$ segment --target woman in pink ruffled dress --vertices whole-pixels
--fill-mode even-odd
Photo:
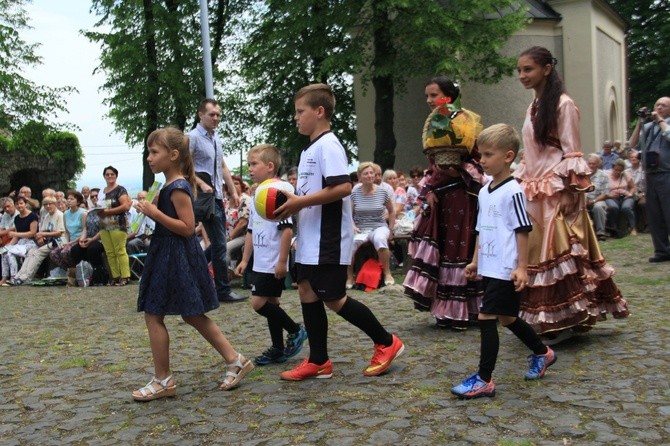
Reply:
[[[579,112],[573,100],[565,94],[563,83],[555,69],[557,61],[546,48],[532,47],[521,54],[517,64],[518,78],[525,88],[535,90],[535,98],[528,109],[522,131],[524,149],[523,159],[514,174],[520,181],[528,200],[527,209],[533,223],[529,241],[529,283],[523,293],[520,316],[548,340],[560,341],[575,332],[586,332],[609,312],[616,318],[628,317],[627,304],[612,279],[614,271],[606,262],[600,250],[585,204],[585,192],[591,188],[589,176],[590,171],[581,152],[579,129]]]
[[[413,300],[416,309],[431,312],[438,326],[464,330],[471,320],[476,320],[482,296],[481,280],[469,282],[464,275],[465,267],[472,259],[476,237],[474,232],[477,209],[477,196],[484,180],[475,145],[475,140],[482,127],[476,114],[460,107],[459,88],[446,77],[440,76],[431,80],[425,88],[427,102],[432,111],[425,123],[423,134],[424,153],[428,156],[429,167],[419,196],[426,204],[417,218],[408,249],[412,264],[403,283],[406,295]],[[455,150],[462,154],[446,161],[441,156]]]

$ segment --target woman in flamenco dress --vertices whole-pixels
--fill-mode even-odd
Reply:
[[[546,48],[532,47],[522,53],[517,64],[518,78],[525,88],[534,90],[536,96],[528,109],[522,131],[524,151],[522,160],[513,175],[519,180],[527,198],[527,209],[533,224],[533,229],[529,236],[529,248],[528,285],[523,292],[520,316],[542,335],[547,343],[557,343],[577,332],[586,332],[609,312],[617,319],[629,316],[627,304],[612,279],[614,271],[603,257],[585,205],[585,192],[592,188],[589,177],[590,171],[581,151],[579,128],[579,112],[574,102],[565,92],[563,83],[555,69],[557,61]]]

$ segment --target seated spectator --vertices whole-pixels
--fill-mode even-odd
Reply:
[[[628,158],[628,162],[630,166],[625,172],[628,176],[632,178],[637,192],[634,197],[636,202],[635,207],[635,214],[636,228],[638,232],[645,232],[647,227],[646,208],[646,198],[645,194],[646,188],[646,179],[644,170],[641,166],[641,153],[635,150],[630,150]]]
[[[0,218],[0,246],[5,246],[11,241],[12,237],[9,236],[9,232],[14,231],[14,220],[18,213],[13,199],[9,197],[5,197],[0,200],[0,205],[3,212]]]
[[[23,196],[26,201],[29,210],[33,211],[37,213],[40,208],[40,202],[36,199],[32,198],[32,192],[30,187],[26,186],[22,186],[19,190],[19,194],[17,195]],[[10,197],[14,199],[16,204],[16,198],[14,198],[14,192],[10,193]]]
[[[612,170],[611,169],[614,161],[619,160],[619,155],[613,151],[613,144],[608,140],[603,143],[602,150],[600,157],[602,161],[602,165],[601,168],[606,171]]]
[[[403,190],[407,191],[407,180],[406,176],[404,172],[400,170],[396,170],[396,172],[398,179],[398,183],[399,187],[403,188]]]
[[[407,194],[405,189],[399,185],[398,176],[397,172],[391,169],[387,169],[382,176],[383,183],[390,185],[394,191],[392,199],[396,215],[396,223],[405,217],[405,207],[407,204]],[[396,265],[402,265],[404,260],[404,253],[402,245],[394,240],[389,243],[393,256]]]
[[[407,188],[407,204],[404,211],[414,210],[416,215],[418,215],[418,200],[419,194],[422,188],[420,183],[424,176],[423,169],[419,166],[413,166],[410,171],[410,178],[411,184]]]
[[[34,277],[43,261],[47,258],[52,250],[63,245],[64,241],[63,237],[65,232],[63,213],[56,208],[56,199],[52,197],[48,196],[43,200],[43,204],[46,208],[46,215],[39,223],[39,230],[34,236],[36,246],[29,250],[25,255],[25,259],[22,266],[15,275],[13,280],[8,281],[9,285],[19,286],[30,280]]]
[[[289,169],[287,173],[287,180],[293,187],[295,191],[297,184],[298,168],[294,166]],[[249,195],[254,195],[251,191]]]
[[[250,196],[247,194],[249,189],[240,176],[236,175],[231,175],[239,200],[239,208],[234,208],[226,204],[225,208],[226,214],[226,233],[227,241],[226,262],[230,268],[232,259],[240,260],[242,254],[249,218],[249,204]]]
[[[612,231],[618,239],[626,235],[619,226],[619,215],[622,214],[626,217],[632,235],[637,235],[635,223],[634,207],[635,203],[634,197],[636,193],[636,188],[632,178],[625,173],[625,164],[624,160],[619,159],[614,162],[609,175],[608,192],[606,201],[607,207],[607,218]]]
[[[97,284],[103,284],[107,283],[109,276],[107,269],[105,265],[104,248],[100,240],[100,215],[96,212],[88,212],[86,219],[85,238],[81,239],[77,243],[72,246],[70,253],[71,260],[75,265],[82,261],[86,261],[91,264],[94,270],[93,278],[93,282]],[[91,193],[93,197],[94,188]],[[97,199],[97,196],[90,198]]]
[[[94,206],[94,204],[88,200],[90,200],[90,195],[91,191],[90,187],[86,186],[82,186],[81,193],[84,198],[84,202],[85,206],[87,209]]]
[[[595,154],[590,154],[587,159],[587,163],[591,171],[590,179],[594,187],[593,191],[586,193],[586,204],[592,219],[598,240],[603,241],[607,239],[606,223],[607,211],[607,206],[605,201],[607,197],[609,179],[606,173],[600,168],[602,161],[599,155]]]
[[[34,238],[38,230],[38,217],[36,213],[30,210],[27,204],[27,198],[20,196],[16,198],[15,203],[18,214],[14,220],[14,230],[9,232],[9,235],[12,239],[4,248],[2,256],[2,280],[0,280],[0,285],[8,287],[18,271],[18,258],[24,258],[29,251],[36,246]]]
[[[64,236],[65,242],[62,246],[52,249],[49,255],[52,265],[57,266],[65,270],[72,268],[77,265],[71,255],[71,251],[73,246],[78,244],[86,238],[86,227],[87,211],[80,206],[86,202],[82,194],[74,190],[69,190],[67,194],[68,209],[63,214],[65,229],[65,234]]]
[[[137,254],[147,252],[153,232],[155,228],[155,222],[150,218],[145,216],[142,222],[134,233],[132,230],[131,225],[128,226],[128,237],[126,245],[127,254]],[[136,198],[137,202],[142,202],[147,199],[148,191],[142,191],[137,194]],[[138,214],[133,204],[129,212],[129,221],[133,222]]]
[[[397,174],[394,170],[388,169],[382,174],[382,179],[385,183],[390,185],[393,191],[393,197],[392,199],[394,206],[397,217],[401,212],[404,212],[404,209],[407,203],[407,193],[404,188],[400,187]]]
[[[44,200],[45,198],[50,197],[56,199],[56,209],[58,209],[58,205],[56,195],[55,197],[56,192],[54,189],[50,188],[45,188],[42,192],[42,205],[39,211],[39,215],[40,221],[41,222],[48,212],[45,205]]]
[[[87,202],[87,209],[91,209],[95,207],[96,207],[99,195],[100,188],[92,188],[90,194],[89,199]]]
[[[63,213],[68,210],[68,203],[66,198],[57,198],[57,209]]]
[[[384,280],[385,285],[392,285],[394,280],[390,270],[390,263],[389,240],[392,236],[395,223],[395,209],[392,202],[392,196],[387,189],[375,183],[375,172],[372,162],[362,162],[358,168],[358,175],[361,186],[356,188],[352,191],[351,198],[355,234],[352,256],[352,264],[348,266],[346,288],[352,288],[354,284],[354,271],[353,260],[357,249],[366,241],[370,241],[376,250],[381,264],[383,268]],[[388,214],[388,224],[384,217],[386,210]]]
[[[627,155],[626,148],[621,144],[623,143],[619,140],[615,140],[613,143],[613,147],[612,148],[613,152],[617,154],[618,155],[620,159],[624,159]]]
[[[14,231],[14,219],[18,214],[12,198],[8,197],[3,197],[0,201],[0,209],[2,212],[0,219],[0,248],[1,248],[10,243],[13,238],[9,236],[9,232]],[[0,267],[0,273],[3,271]],[[0,279],[4,276],[0,275]]]

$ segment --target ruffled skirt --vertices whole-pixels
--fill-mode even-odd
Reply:
[[[404,281],[405,294],[414,301],[417,309],[430,312],[440,324],[449,325],[455,328],[465,328],[470,320],[476,320],[483,291],[481,281],[467,281],[464,273],[466,265],[471,262],[476,238],[474,232],[477,208],[477,199],[476,192],[468,192],[463,182],[459,182],[439,196],[439,206],[435,208],[428,208],[418,217],[408,248],[408,254],[412,259],[412,263]]]
[[[626,318],[629,314],[627,304],[613,280],[614,270],[603,258],[588,212],[582,207],[565,219],[559,209],[560,197],[545,197],[541,200],[528,202],[528,209],[533,221],[533,230],[530,234],[529,249],[528,285],[522,293],[520,317],[530,324],[540,334],[550,334],[569,328],[578,331],[588,331],[609,312],[615,318]],[[540,220],[537,216],[554,214],[551,220]]]

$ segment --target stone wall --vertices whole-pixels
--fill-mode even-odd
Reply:
[[[33,192],[33,197],[41,198],[41,190],[48,187],[64,191],[68,183],[75,178],[75,166],[64,165],[62,161],[44,159],[44,157],[35,155],[28,155],[21,153],[11,152],[1,154],[0,167],[0,196],[5,196],[12,191],[17,191],[21,186],[28,185]]]

